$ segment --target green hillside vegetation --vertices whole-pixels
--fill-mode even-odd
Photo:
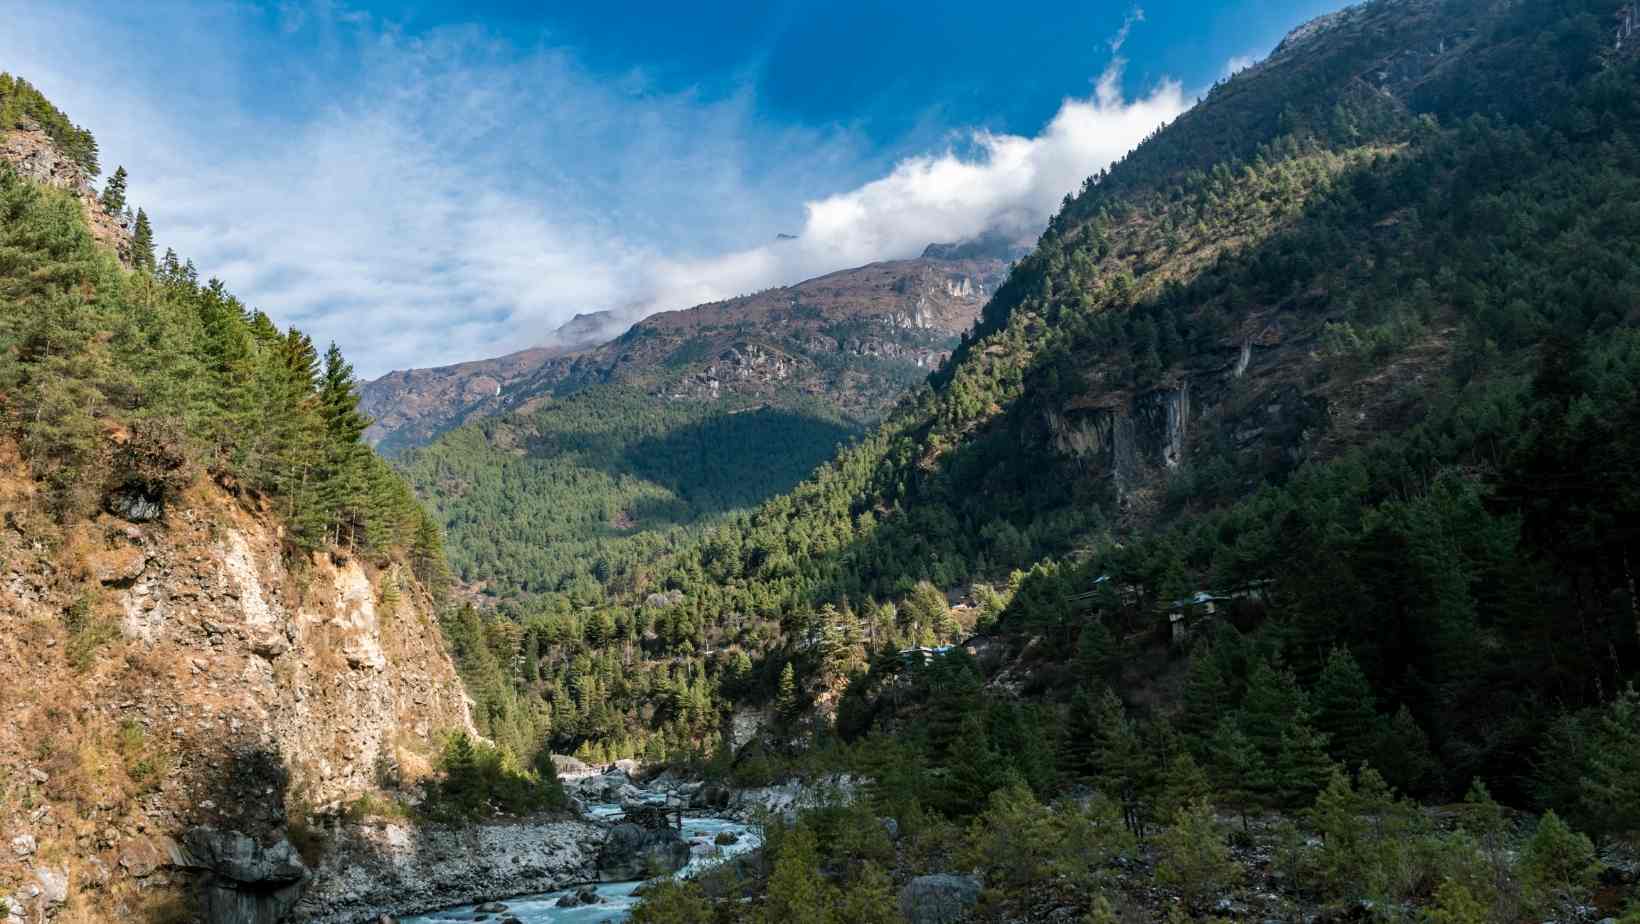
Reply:
[[[1424,798],[1458,794],[1477,775],[1511,803],[1553,807],[1593,831],[1613,822],[1581,800],[1597,764],[1542,760],[1541,748],[1600,718],[1640,665],[1632,589],[1640,348],[1636,320],[1636,64],[1612,57],[1605,23],[1615,3],[1593,0],[1495,10],[1481,3],[1367,5],[1342,27],[1216,89],[1205,102],[1070,200],[951,363],[883,426],[798,487],[653,564],[642,583],[606,587],[608,601],[552,622],[567,629],[519,634],[532,689],[558,704],[556,666],[584,655],[608,710],[627,717],[616,737],[599,741],[590,725],[557,742],[622,752],[659,728],[674,745],[687,734],[599,669],[602,623],[695,691],[704,677],[717,716],[735,702],[772,702],[788,663],[801,696],[847,688],[834,731],[848,738],[894,727],[937,768],[946,744],[915,745],[923,703],[905,692],[895,645],[952,638],[961,625],[925,633],[918,590],[990,582],[986,620],[1005,661],[1024,659],[1043,737],[1057,753],[1089,726],[1109,684],[1147,721],[1189,727],[1185,746],[1203,762],[1213,736],[1246,737],[1269,763],[1290,738],[1293,761],[1374,762],[1402,790]],[[1087,403],[1157,394],[1231,363],[1248,325],[1279,319],[1287,364],[1277,382],[1296,412],[1248,446],[1210,427],[1152,494],[1122,492],[1096,462],[1060,448],[1044,420]],[[1261,670],[1316,698],[1337,652],[1363,677],[1365,731],[1336,718],[1274,731],[1243,727],[1246,691]],[[1460,66],[1437,70],[1397,99],[1350,79],[1363,62],[1420,36],[1474,33]],[[1204,588],[1232,597],[1183,655],[1165,645],[1165,603]],[[1347,427],[1328,415],[1387,376],[1377,427]],[[1259,805],[1306,805],[1326,775],[1268,786]],[[1192,705],[1178,685],[1216,659],[1218,693]],[[686,614],[658,632],[642,600],[664,590],[678,594],[661,612]],[[1224,420],[1276,395],[1234,392],[1220,402]],[[1078,765],[1058,757],[1032,779],[1058,779]],[[1428,741],[1428,749],[1386,753],[1379,740]],[[709,732],[687,750],[711,751]]]
[[[1620,857],[1640,829],[1634,780],[1640,779],[1640,610],[1633,583],[1640,389],[1637,150],[1629,133],[1640,99],[1640,67],[1610,48],[1613,2],[1371,4],[1273,63],[1234,80],[1070,200],[928,393],[800,488],[679,560],[674,576],[707,569],[711,586],[684,592],[761,605],[795,627],[829,603],[904,609],[908,587],[988,581],[982,639],[923,664],[876,645],[821,659],[791,643],[768,654],[795,666],[793,686],[811,693],[835,690],[834,662],[850,677],[834,717],[782,709],[825,744],[784,764],[800,772],[864,771],[865,805],[807,814],[801,851],[779,838],[761,875],[646,901],[639,920],[728,889],[748,902],[707,903],[720,921],[767,920],[805,889],[870,893],[873,878],[975,868],[985,888],[976,920],[1049,919],[1070,907],[1089,921],[1244,918],[1231,895],[1262,894],[1329,919],[1497,922],[1640,914],[1627,873],[1601,869],[1597,845]],[[1177,394],[1189,380],[1214,404],[1178,466],[1122,479],[1043,421]],[[1397,100],[1351,78],[1398,45],[1474,31],[1473,46]],[[1241,344],[1277,322],[1284,366],[1261,380],[1227,373]],[[897,818],[902,838],[857,861],[876,817]],[[1235,436],[1270,402],[1301,409],[1252,439]],[[794,884],[786,854],[806,853],[824,873]],[[1545,813],[1534,823],[1501,808],[1504,803]],[[744,754],[731,772],[745,776],[761,755]],[[1185,637],[1170,633],[1169,610],[1184,615]],[[1175,603],[1207,589],[1213,605]],[[1358,408],[1381,422],[1353,426]],[[1439,814],[1419,806],[1464,800]]]
[[[155,272],[128,273],[91,240],[77,199],[21,180],[7,167],[0,167],[0,298],[10,307],[0,318],[0,414],[44,488],[49,512],[61,520],[83,516],[113,492],[134,493],[162,503],[200,469],[241,490],[266,496],[289,521],[289,538],[298,548],[334,544],[374,550],[412,549],[433,578],[441,561],[438,536],[404,483],[358,439],[366,421],[358,414],[351,368],[333,346],[322,359],[300,331],[279,332],[264,314],[248,309],[215,280],[200,284],[193,269],[169,253]]]
[[[481,582],[497,597],[529,602],[528,608],[562,611],[600,601],[606,589],[630,591],[649,583],[648,563],[684,542],[689,530],[788,490],[832,454],[854,432],[838,415],[813,402],[789,408],[747,403],[657,399],[629,387],[594,385],[526,414],[484,420],[451,432],[430,446],[406,453],[399,466],[421,497],[427,497],[449,536],[452,564],[462,581]]]

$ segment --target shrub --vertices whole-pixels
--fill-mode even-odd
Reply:
[[[482,742],[475,742],[464,732],[457,732],[449,738],[440,757],[437,776],[428,782],[421,810],[428,818],[445,821],[470,820],[500,813],[518,815],[542,811],[562,806],[567,798],[556,778],[524,770],[510,753]]]
[[[1436,894],[1434,903],[1424,916],[1425,924],[1487,924],[1488,918],[1485,907],[1462,883],[1449,879],[1442,884]]]
[[[639,904],[633,908],[630,920],[633,924],[698,924],[712,919],[712,908],[698,884],[688,881],[660,879],[647,886]]]
[[[1551,809],[1541,819],[1521,858],[1520,873],[1530,899],[1541,907],[1559,900],[1581,901],[1592,887],[1597,869],[1594,847],[1588,837],[1569,829]]]
[[[1204,800],[1182,808],[1174,814],[1171,825],[1158,838],[1157,880],[1163,885],[1177,890],[1188,906],[1197,908],[1208,895],[1235,881],[1239,872],[1232,859],[1223,835],[1218,827],[1211,808]]]

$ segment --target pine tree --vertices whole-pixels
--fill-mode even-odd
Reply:
[[[1156,877],[1160,884],[1178,890],[1187,908],[1198,908],[1207,896],[1221,889],[1235,879],[1239,871],[1232,858],[1224,837],[1219,830],[1210,805],[1203,800],[1181,808],[1172,816],[1168,827],[1159,838]]]
[[[1275,669],[1266,660],[1256,660],[1250,672],[1247,691],[1243,701],[1242,729],[1264,757],[1273,763],[1279,759],[1282,737],[1307,719],[1307,705],[1304,695],[1292,673]]]
[[[948,815],[958,816],[974,813],[984,806],[990,795],[1010,778],[1019,779],[1009,769],[1007,761],[991,747],[984,720],[977,714],[969,714],[964,718],[955,741],[950,746],[945,762],[946,771],[941,794],[941,806]]]
[[[1440,766],[1430,749],[1428,737],[1404,704],[1384,729],[1374,764],[1391,784],[1401,791],[1417,795],[1430,792],[1440,785],[1439,773]]]
[[[1098,769],[1095,776],[1097,787],[1122,805],[1125,823],[1136,836],[1143,836],[1143,813],[1140,796],[1143,790],[1148,766],[1147,758],[1134,725],[1126,714],[1125,708],[1114,692],[1107,690],[1098,702],[1094,716],[1095,729],[1093,750]]]
[[[126,206],[127,174],[126,169],[122,166],[117,167],[115,171],[108,181],[101,196],[101,203],[105,211],[111,216],[119,216]]]
[[[983,700],[983,686],[972,658],[959,648],[936,659],[928,668],[930,690],[926,725],[930,760],[941,766],[947,753],[961,734],[961,727],[966,719],[979,711]]]
[[[1230,706],[1229,691],[1218,662],[1211,649],[1198,649],[1191,654],[1182,712],[1179,723],[1189,742],[1199,750],[1204,748]]]
[[[132,261],[135,268],[150,270],[155,269],[155,245],[152,228],[144,209],[138,208],[132,242]]]
[[[1117,661],[1115,640],[1101,618],[1095,616],[1083,627],[1078,640],[1077,669],[1084,683],[1097,687],[1108,683],[1114,673]]]
[[[1159,817],[1170,818],[1180,809],[1209,800],[1212,794],[1212,787],[1206,773],[1187,751],[1179,751],[1168,764],[1161,780],[1160,792],[1157,799],[1156,812]]]
[[[863,865],[851,883],[847,887],[835,914],[836,921],[854,924],[906,924],[899,910],[893,887],[893,882],[885,871],[874,864],[867,863]]]
[[[837,890],[821,876],[819,855],[814,834],[804,825],[783,833],[780,837],[773,871],[769,879],[762,920],[766,924],[832,924],[831,912],[838,902]]]
[[[1299,722],[1283,735],[1277,765],[1277,796],[1281,804],[1289,809],[1306,807],[1326,784],[1334,770],[1335,765],[1328,755],[1325,735],[1316,731],[1308,723]]]
[[[1631,684],[1616,700],[1601,713],[1590,740],[1586,775],[1583,781],[1584,797],[1591,805],[1600,806],[1604,829],[1615,832],[1640,831],[1640,692]]]
[[[333,343],[327,349],[318,389],[318,409],[323,431],[323,466],[319,483],[319,502],[325,512],[330,541],[340,544],[352,544],[364,523],[359,501],[364,487],[362,459],[367,453],[360,440],[370,421],[358,410],[359,398],[351,364],[346,361],[338,347]]]
[[[1259,805],[1261,793],[1274,788],[1269,765],[1262,759],[1253,743],[1241,730],[1234,717],[1225,716],[1220,721],[1208,745],[1210,775],[1220,800],[1237,810],[1242,817],[1244,832],[1248,829],[1248,814]]]
[[[1583,902],[1593,884],[1598,867],[1594,846],[1587,837],[1573,831],[1562,822],[1553,810],[1548,810],[1540,820],[1521,857],[1520,870],[1530,896],[1540,909],[1546,910],[1556,902]]]
[[[1346,648],[1333,648],[1312,692],[1311,701],[1315,709],[1314,720],[1318,730],[1327,735],[1331,753],[1348,767],[1354,767],[1372,758],[1381,732],[1376,711],[1375,698],[1365,675],[1354,658]]]
[[[781,670],[775,708],[780,719],[787,723],[795,722],[801,708],[793,664],[788,661]]]
[[[525,632],[523,650],[523,660],[524,678],[526,685],[532,688],[540,682],[540,661],[541,655],[539,633],[532,628]]]
[[[395,614],[402,597],[396,567],[391,569],[382,577],[379,590],[380,612],[385,617],[390,617]]]
[[[1097,708],[1100,698],[1084,686],[1077,690],[1069,705],[1064,734],[1060,738],[1058,766],[1064,783],[1091,781],[1097,769],[1096,741],[1097,733]]]
[[[441,794],[445,803],[461,815],[471,818],[482,810],[485,798],[484,787],[475,749],[471,740],[465,732],[458,732],[449,741],[442,756],[443,779],[441,783]]]

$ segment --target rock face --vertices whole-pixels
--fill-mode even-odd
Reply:
[[[463,829],[376,823],[344,828],[315,869],[315,877],[291,917],[312,924],[349,924],[383,915],[403,916],[485,899],[499,899],[521,894],[554,891],[598,878],[595,862],[604,833],[602,827],[579,821],[492,823]]]
[[[639,880],[676,871],[686,865],[690,858],[690,846],[675,828],[653,829],[627,822],[611,829],[598,854],[597,860],[598,876],[602,881],[613,882]]]
[[[899,893],[898,900],[900,912],[910,924],[954,924],[964,919],[969,911],[977,904],[981,888],[979,882],[970,877],[941,874],[918,877],[905,885]]]
[[[293,846],[282,837],[267,848],[240,832],[201,827],[188,832],[186,839],[186,856],[181,865],[204,871],[202,908],[209,924],[278,924],[297,902],[310,875]]]
[[[375,788],[383,766],[410,780],[427,773],[445,731],[471,728],[465,697],[428,600],[405,571],[392,607],[379,603],[378,587],[395,565],[323,554],[287,561],[276,523],[204,480],[169,500],[159,518],[139,523],[105,512],[48,543],[35,540],[16,454],[0,443],[0,523],[0,580],[0,697],[7,721],[0,723],[0,774],[29,788],[29,798],[0,802],[0,881],[33,882],[41,871],[103,920],[140,920],[147,892],[188,881],[191,869],[170,846],[201,825],[266,845],[276,843],[296,809],[332,810]],[[274,907],[287,896],[281,885],[276,902],[257,892],[256,908]],[[240,879],[213,873],[216,882],[271,883],[273,879]],[[39,859],[67,857],[69,874]],[[29,906],[37,911],[51,894],[42,888]],[[204,853],[221,858],[233,853],[214,848]]]
[[[846,804],[854,799],[859,790],[859,781],[846,775],[832,775],[812,783],[793,781],[734,791],[722,813],[726,817],[749,821],[766,814],[783,816],[789,820],[794,819],[800,811],[830,804]]]

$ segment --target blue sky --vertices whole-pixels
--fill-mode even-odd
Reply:
[[[128,166],[133,199],[149,208],[161,239],[275,318],[341,344],[365,375],[492,355],[541,343],[573,313],[613,308],[628,318],[788,282],[873,260],[911,256],[930,241],[961,239],[989,228],[1038,229],[1061,197],[1186,107],[1229,68],[1264,55],[1290,27],[1343,4],[1337,0],[1226,0],[1222,2],[851,2],[547,4],[492,0],[398,4],[295,0],[273,4],[1,2],[0,68],[28,77],[100,139],[105,163]],[[800,235],[796,243],[773,244],[779,232]]]

